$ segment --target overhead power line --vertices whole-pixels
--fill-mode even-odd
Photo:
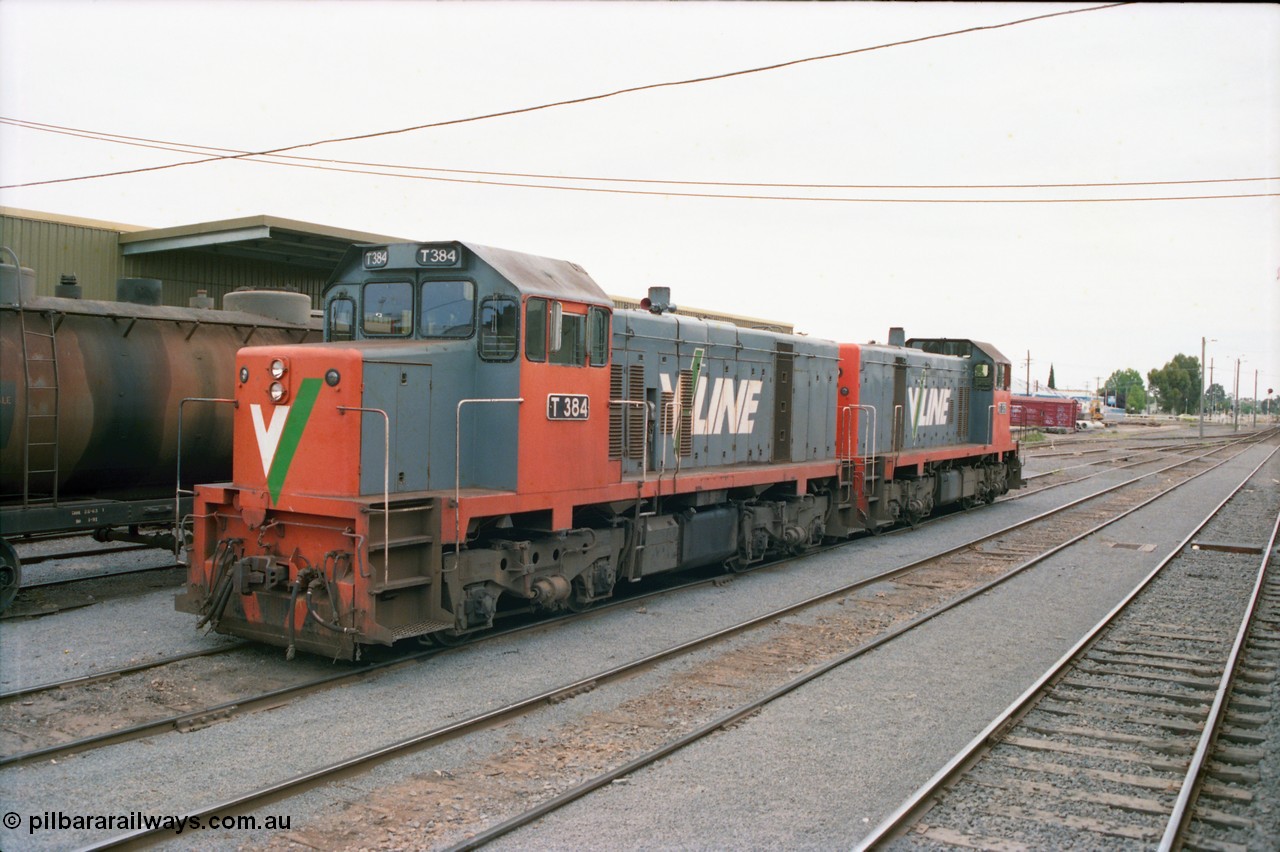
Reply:
[[[243,159],[278,154],[321,145],[364,140],[530,113],[537,111],[598,101],[644,91],[703,83],[782,69],[806,63],[822,61],[962,35],[1005,28],[1064,16],[1110,9],[1132,4],[1128,2],[1118,2],[1099,6],[1053,12],[996,24],[984,25],[833,53],[801,58],[768,65],[693,78],[640,85],[602,93],[461,118],[428,123],[403,128],[325,139],[254,152],[224,154],[200,159],[111,172],[1,186],[1,190],[81,181],[157,171],[232,159]]]
[[[1211,200],[1280,196],[1280,192],[1173,196],[1085,198],[905,198],[842,197],[823,195],[767,195],[721,192],[696,192],[684,190],[619,188],[615,184],[628,183],[646,186],[685,186],[774,189],[881,190],[1003,190],[1148,187],[1280,181],[1280,177],[1239,177],[1233,178],[1087,183],[983,184],[811,184],[638,179],[450,169],[392,164],[380,164],[273,154],[269,155],[248,154],[233,159],[248,163],[361,175],[486,186],[629,195],[740,200],[865,203],[1006,204],[1048,203],[1094,203]],[[186,153],[233,150],[100,133],[0,117],[0,123],[95,140]],[[447,176],[451,174],[499,178],[516,177],[545,180],[606,182],[613,186],[584,186]],[[425,174],[421,172],[444,172],[440,174]]]
[[[1280,181],[1280,176],[1184,179],[1180,180],[1116,181],[1057,183],[1045,182],[1010,184],[868,184],[698,180],[579,175],[466,169],[310,157],[282,154],[261,155],[235,149],[130,136],[43,123],[0,116],[0,124],[102,142],[185,153],[218,153],[275,165],[290,165],[275,160],[287,160],[324,170],[339,170],[328,167],[341,166],[505,178],[652,185],[782,189],[873,190],[1006,190],[1084,188],[1114,188],[1217,184]],[[370,172],[377,175],[394,176],[383,172]]]

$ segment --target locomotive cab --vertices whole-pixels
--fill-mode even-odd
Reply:
[[[233,482],[199,489],[189,592],[178,605],[201,612],[228,632],[346,656],[361,642],[390,643],[401,636],[455,627],[457,600],[468,592],[441,581],[442,562],[464,556],[462,548],[483,521],[548,532],[572,527],[574,494],[608,483],[611,473],[607,458],[611,301],[577,265],[459,242],[352,247],[337,268],[325,293],[326,344],[290,349],[247,347],[237,357],[235,456]],[[536,577],[516,576],[516,591],[529,595]],[[487,505],[482,519],[469,509],[478,499]],[[488,599],[478,603],[487,624],[492,614]],[[382,625],[406,623],[414,630],[385,629]],[[239,588],[241,595],[222,594],[220,585]],[[508,559],[492,559],[495,576]],[[589,557],[595,547],[576,548]]]

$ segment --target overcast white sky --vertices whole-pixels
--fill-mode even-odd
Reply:
[[[670,285],[675,303],[782,319],[817,337],[882,341],[893,324],[916,336],[974,337],[995,343],[1015,364],[1015,376],[1045,382],[1052,363],[1059,387],[1085,387],[1123,367],[1145,374],[1180,352],[1197,356],[1204,335],[1217,381],[1232,391],[1228,364],[1241,357],[1241,396],[1280,382],[1280,5],[1135,5],[982,31],[693,85],[657,89],[521,115],[294,151],[294,155],[416,167],[676,181],[909,186],[1104,183],[1273,178],[1269,181],[1089,188],[815,189],[553,181],[561,185],[638,191],[912,200],[895,202],[705,198],[506,187],[412,179],[233,161],[61,184],[0,190],[2,205],[156,227],[263,214],[420,240],[460,239],[574,260],[612,294],[641,295],[652,284]],[[395,129],[759,66],[1089,6],[1084,4],[212,2],[0,0],[0,117],[120,135],[249,151]],[[195,159],[190,155],[57,135],[0,123],[0,185],[55,179]],[[1265,197],[1186,201],[978,203],[974,199],[1063,199],[1247,194]]]

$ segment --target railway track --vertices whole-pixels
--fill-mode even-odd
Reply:
[[[1080,848],[1117,843],[1248,851],[1258,828],[1249,812],[1260,777],[1254,765],[1262,759],[1263,725],[1280,712],[1268,700],[1280,660],[1280,587],[1274,490],[1245,490],[1246,482],[1223,502],[1120,604],[1034,685],[866,838],[858,848]],[[1259,518],[1253,529],[1242,529],[1241,516]]]
[[[252,666],[273,665],[280,669],[272,678],[278,684],[271,689],[254,694],[228,694],[222,687],[225,680],[246,668],[240,661],[229,661],[216,672],[204,673],[185,670],[181,665],[197,657],[219,655],[232,651],[251,657],[264,654],[262,650],[239,644],[161,658],[154,661],[0,694],[0,721],[8,721],[11,728],[25,732],[23,750],[0,756],[0,767],[54,758],[176,730],[191,730],[304,696],[321,689],[344,685],[402,665],[425,661],[440,652],[435,649],[406,654],[399,653],[368,666],[345,666],[340,672],[321,672],[312,677],[298,677],[308,672],[304,666],[280,666],[278,661],[266,657]],[[67,737],[60,729],[45,727],[46,743],[34,737],[31,717],[40,715],[38,710],[23,711],[33,705],[32,695],[57,690],[61,717],[80,704],[102,705],[102,690],[89,688],[117,679],[122,692],[133,687],[131,681],[196,682],[195,695],[160,696],[140,705],[147,713],[130,712],[128,719],[84,736]],[[627,596],[598,608],[598,612],[633,605],[655,595],[671,593],[723,579],[713,577],[684,582],[647,594]],[[535,628],[573,616],[569,614],[489,634],[489,639]],[[1036,544],[1005,541],[1000,545],[1016,554],[1035,549]],[[989,548],[967,561],[992,561],[1000,558]],[[192,707],[191,702],[201,691],[211,691],[217,696]],[[1087,518],[1101,517],[1108,510],[1088,510]],[[1197,458],[1181,462],[1167,470],[1201,460]],[[1130,483],[1123,483],[1108,490],[1113,493]],[[1069,505],[1078,506],[1092,499],[1086,498]],[[1043,542],[1043,529],[1035,535]],[[1153,493],[1149,486],[1143,494]]]
[[[94,582],[120,578],[140,580],[148,576],[185,567],[179,564],[169,563],[164,565],[118,570],[97,570],[74,576],[25,583],[19,590],[15,604],[1,615],[0,619],[47,616],[92,605],[101,600],[103,586]],[[1116,470],[1124,470],[1155,462],[1168,453],[1210,447],[1222,447],[1259,440],[1259,435],[1253,434],[1230,439],[1186,442],[1169,447],[1142,451],[1120,449],[1119,457],[1095,461],[1026,476],[1028,482],[1052,478],[1053,482],[1004,496],[1004,500],[1020,499],[1047,489],[1075,483]],[[144,546],[128,546],[23,557],[24,566],[60,560],[119,554],[148,549]],[[1086,475],[1063,479],[1062,475],[1081,468],[1108,465]],[[108,587],[112,595],[120,592],[120,588]],[[79,594],[83,586],[86,594]],[[1125,462],[1116,466],[1112,462]],[[1118,448],[1104,448],[1113,451]]]
[[[705,683],[710,694],[699,699],[712,709],[729,704],[729,713],[711,718],[674,745],[662,730],[662,743],[645,753],[642,747],[650,738],[628,732],[628,750],[644,752],[594,778],[594,790],[637,768],[636,760],[652,761],[751,714],[762,705],[893,638],[1034,565],[1038,561],[1161,497],[1167,490],[1148,487],[1141,500],[1113,493],[1133,483],[1125,483],[1062,508],[1078,510],[1073,532],[1066,524],[1049,536],[1041,523],[1052,512],[1017,524],[1023,531],[1011,528],[961,544],[946,552],[952,559],[933,557],[898,567],[751,620],[648,655],[642,659],[576,679],[483,713],[426,731],[189,813],[193,816],[247,812],[283,796],[292,795],[338,775],[361,771],[395,756],[434,746],[521,716],[550,703],[601,690],[614,683],[644,675],[663,662],[686,657],[696,651],[733,639],[750,642],[751,631],[766,631],[788,614],[839,601],[847,607],[852,631],[822,642],[811,633],[782,644],[782,653],[776,638],[756,640],[756,647],[742,652],[747,683]],[[893,601],[896,614],[888,619],[881,598],[862,599],[862,593],[897,578],[904,592]],[[1112,500],[1113,504],[1102,520],[1083,504]],[[145,833],[111,839],[95,849],[144,839]],[[813,653],[825,647],[832,658],[812,669]],[[1178,467],[1193,465],[1196,460],[1185,460],[1134,481],[1145,480]],[[880,638],[867,642],[868,608]],[[737,703],[741,688],[757,693],[751,702]],[[798,666],[808,671],[799,679],[788,675]],[[643,718],[643,714],[626,710],[625,717]],[[651,696],[657,703],[675,696]],[[887,634],[879,629],[898,621]],[[830,650],[832,646],[845,646],[844,652]],[[1050,536],[1060,543],[1044,544]],[[855,650],[846,650],[852,637]]]

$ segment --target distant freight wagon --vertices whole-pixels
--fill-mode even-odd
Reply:
[[[1067,399],[1021,396],[1016,395],[1011,398],[1011,426],[1015,428],[1038,428],[1053,431],[1074,431],[1076,425],[1078,405],[1075,400]]]

